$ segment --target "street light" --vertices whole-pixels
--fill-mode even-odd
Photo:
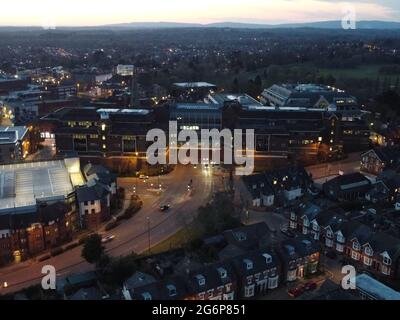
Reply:
[[[150,255],[151,252],[151,245],[150,230],[150,218],[148,217],[145,219],[147,220],[148,230],[148,251]]]

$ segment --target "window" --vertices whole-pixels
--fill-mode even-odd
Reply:
[[[94,205],[95,203],[95,201],[93,199],[91,202],[91,205]]]
[[[372,264],[372,259],[369,257],[365,256],[363,260],[364,260],[364,264],[367,266],[371,266]]]
[[[84,201],[84,205],[87,206],[88,205],[88,201]]]
[[[170,297],[175,296],[176,296],[177,292],[176,294],[176,287],[173,285],[167,285],[167,287],[169,294]]]
[[[325,244],[326,246],[331,248],[332,246],[333,248],[333,240],[326,238]]]
[[[250,286],[245,287],[245,297],[253,297],[254,295],[254,285]]]
[[[218,268],[219,276],[220,274],[221,279],[223,279],[227,278],[227,271],[223,268]]]
[[[91,214],[95,214],[95,209],[91,209]]]
[[[291,220],[295,220],[293,221],[298,220],[296,218],[296,214],[293,212],[291,212]]]
[[[331,238],[333,238],[333,234],[331,230],[329,228],[326,232],[326,237]]]
[[[252,270],[253,268],[253,262],[251,260],[245,259],[243,261],[245,265],[247,270]]]
[[[381,269],[382,274],[386,275],[390,275],[390,268],[385,265],[383,265],[382,264]]]
[[[353,260],[357,260],[357,262],[360,258],[360,254],[358,252],[354,251],[353,250],[351,256]]]
[[[343,251],[344,253],[344,246],[341,244],[336,244],[336,249],[337,251],[342,253]]]
[[[391,265],[391,259],[389,257],[385,256],[384,255],[383,262],[385,265]]]
[[[204,276],[199,274],[200,275],[196,275],[196,278],[199,286],[204,286],[205,284],[205,278]]]
[[[359,243],[355,241],[354,243],[353,241],[353,246],[352,244],[353,249],[358,251],[359,249],[360,251],[360,244]]]
[[[268,288],[270,289],[274,289],[278,287],[278,277],[274,277],[276,278],[270,278],[268,281]]]
[[[85,209],[84,212],[86,216],[89,212],[89,210]]]

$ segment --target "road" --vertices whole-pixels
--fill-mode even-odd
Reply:
[[[210,168],[207,172],[201,168],[196,169],[192,166],[177,166],[173,172],[164,176],[151,178],[145,182],[136,178],[119,178],[119,185],[125,188],[129,192],[133,192],[133,186],[137,184],[136,191],[143,200],[143,207],[136,215],[109,232],[115,236],[114,240],[106,245],[106,252],[114,257],[128,254],[132,252],[141,253],[148,251],[150,238],[150,246],[154,246],[173,235],[187,224],[194,218],[198,208],[209,200],[213,191],[213,174]],[[42,277],[41,270],[44,265],[53,265],[56,269],[58,277],[74,273],[92,270],[93,266],[84,261],[81,257],[82,246],[80,246],[43,262],[38,262],[31,260],[9,266],[0,270],[0,284],[7,282],[8,286],[0,289],[1,294],[18,291],[26,287],[40,283]],[[149,190],[157,183],[162,185],[163,192],[159,195]],[[165,204],[171,204],[171,209],[165,212],[160,212],[159,207]],[[193,193],[190,195],[188,191],[188,184],[192,178]]]
[[[56,150],[54,146],[55,142],[55,139],[46,139],[45,141],[41,143],[42,148],[40,149],[36,152],[32,154],[30,154],[26,157],[25,161],[33,161],[48,160],[53,159],[56,154]]]

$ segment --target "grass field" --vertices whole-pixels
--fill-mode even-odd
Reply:
[[[351,69],[337,69],[333,68],[325,69],[319,69],[319,73],[324,76],[331,74],[334,78],[348,78],[363,79],[367,78],[375,81],[378,77],[382,79],[386,78],[394,80],[398,77],[400,77],[400,73],[396,74],[387,75],[380,72],[380,70],[383,65],[366,65]]]
[[[151,254],[156,254],[183,247],[186,244],[202,236],[200,230],[201,228],[196,227],[195,222],[193,222],[185,228],[182,229],[167,239],[159,243],[151,248]]]

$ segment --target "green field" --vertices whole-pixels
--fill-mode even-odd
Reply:
[[[386,78],[394,80],[398,77],[400,77],[400,73],[394,74],[385,74],[380,72],[380,70],[383,65],[365,65],[352,69],[337,69],[333,68],[325,69],[319,69],[319,73],[324,76],[331,75],[336,78],[346,78],[363,79],[367,78],[375,81],[378,77],[382,79]]]

